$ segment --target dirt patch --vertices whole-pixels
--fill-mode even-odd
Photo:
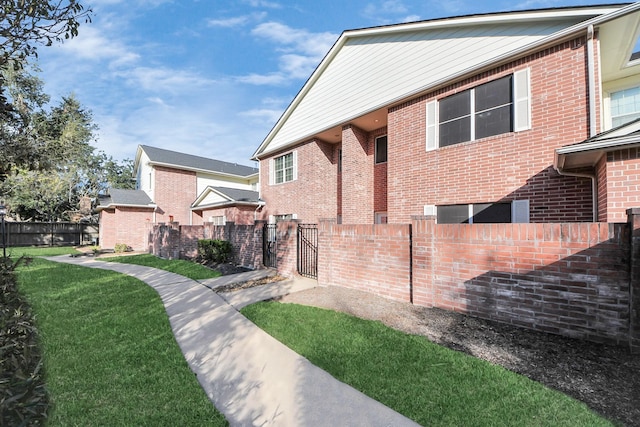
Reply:
[[[320,287],[279,298],[281,302],[302,304],[336,310],[362,318],[380,321],[391,327],[408,333],[425,336],[432,341],[455,350],[461,351],[501,366],[576,398],[607,418],[628,426],[640,426],[640,355],[631,355],[627,347],[622,347],[592,343],[528,330],[496,322],[487,321],[438,309],[418,307],[411,304],[393,301],[364,292],[336,287]]]

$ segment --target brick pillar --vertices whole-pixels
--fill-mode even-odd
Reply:
[[[435,306],[436,296],[434,292],[434,245],[433,240],[436,216],[414,216],[412,219],[412,293],[413,303],[420,306],[431,307]]]
[[[629,336],[630,348],[632,353],[640,353],[640,208],[632,208],[627,210],[627,217],[631,235],[630,256],[629,262],[630,264],[630,315]]]
[[[343,126],[342,137],[342,224],[374,224],[374,163],[373,154],[368,145],[368,133],[352,125]]]

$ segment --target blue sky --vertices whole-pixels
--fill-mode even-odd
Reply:
[[[93,22],[81,26],[79,37],[59,45],[39,48],[39,62],[46,91],[55,103],[73,92],[85,108],[90,109],[99,128],[95,147],[119,160],[134,157],[137,145],[142,144],[249,165],[251,156],[342,31],[394,23],[479,13],[566,6],[601,4],[606,1],[526,0],[521,2],[478,0],[397,0],[315,1],[295,2],[275,0],[86,0],[82,3],[94,10]]]

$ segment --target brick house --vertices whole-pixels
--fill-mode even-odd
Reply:
[[[465,16],[346,31],[341,35],[252,157],[260,162],[261,194],[269,218],[296,218],[303,222],[316,222],[321,218],[335,218],[343,224],[409,223],[414,215],[436,215],[438,223],[555,222],[626,221],[625,209],[640,206],[640,132],[640,59],[634,51],[640,30],[640,3],[633,4],[559,8]]]
[[[252,225],[262,206],[257,190],[259,177],[257,168],[172,151],[143,145],[139,145],[133,167],[136,180],[136,190],[109,189],[109,194],[100,197],[97,209],[100,214],[100,247],[112,248],[118,243],[124,243],[135,249],[148,249],[148,234],[153,224],[165,222],[178,222],[184,225],[200,225],[207,221],[221,226],[228,222]]]

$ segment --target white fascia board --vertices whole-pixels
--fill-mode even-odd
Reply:
[[[197,206],[200,203],[211,193],[213,193],[229,201],[233,201],[234,200],[210,186],[207,186],[200,194],[196,199],[191,205],[193,207]]]
[[[422,22],[357,30],[344,31],[331,49],[315,70],[272,129],[254,153],[251,159],[258,160],[266,155],[289,148],[311,138],[318,133],[347,122],[355,118],[347,118],[339,123],[328,124],[321,129],[317,129],[305,136],[297,139],[274,150],[265,150],[275,135],[282,127],[293,111],[308,92],[315,82],[345,44],[348,39],[373,35],[449,27],[456,27],[462,25],[494,24],[499,22],[508,23],[535,19],[539,20],[583,16],[588,19],[544,38],[540,40],[477,65],[435,82],[412,93],[402,94],[395,99],[382,105],[371,108],[369,112],[385,107],[436,89],[440,86],[452,82],[472,73],[476,73],[489,67],[493,67],[521,56],[532,50],[539,49],[547,45],[558,42],[588,28],[591,25],[595,26],[636,11],[640,9],[640,1],[620,7],[613,7],[585,8],[565,10],[549,10],[538,12],[509,13],[492,15],[481,15]]]
[[[232,174],[204,169],[196,168],[168,163],[150,161],[148,165],[156,166],[160,166],[168,168],[195,172],[199,172],[208,174],[213,175],[218,175],[224,177],[230,177],[246,179],[254,176],[258,174],[247,175],[247,176]]]
[[[564,155],[597,150],[612,151],[625,148],[631,148],[640,145],[640,135],[632,135],[624,137],[619,137],[579,144],[572,145],[556,149],[556,153],[559,155]]]
[[[98,211],[110,208],[121,207],[125,207],[144,208],[153,209],[157,208],[157,204],[146,204],[142,205],[138,204],[132,204],[114,203],[110,203],[107,205],[100,205],[96,207],[96,211]]]

